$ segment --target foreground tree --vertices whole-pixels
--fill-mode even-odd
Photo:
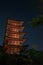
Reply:
[[[43,51],[41,52],[42,51],[38,51],[32,50],[31,52],[30,50],[30,55],[33,60],[34,60],[35,64],[41,65],[42,64],[43,65]],[[34,27],[43,26],[43,15],[39,15],[41,16],[38,16],[32,19],[29,23],[32,27]]]
[[[43,25],[43,15],[39,15],[41,16],[38,16],[32,19],[29,23],[30,25],[34,27],[38,26]]]

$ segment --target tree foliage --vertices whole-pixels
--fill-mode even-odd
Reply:
[[[29,23],[30,25],[34,27],[43,25],[43,15],[39,15],[41,16],[38,16],[32,19]]]
[[[23,55],[21,54],[21,55],[11,55],[10,54],[8,55],[8,54],[5,54],[5,52],[3,52],[3,47],[0,47],[0,52],[1,54],[0,54],[0,65],[3,65],[4,64],[5,65],[6,64],[6,65],[32,65],[33,64],[33,65],[36,65],[36,64],[39,65],[40,64],[40,65],[43,64],[43,51],[38,51],[33,48],[26,51],[25,54],[27,54],[27,55]],[[30,58],[29,58],[29,55],[30,55]],[[2,52],[3,52],[3,53]]]

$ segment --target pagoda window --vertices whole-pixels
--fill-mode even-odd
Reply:
[[[15,41],[9,41],[8,44],[13,45],[15,44]]]
[[[17,53],[18,52],[18,48],[14,48],[14,53]]]
[[[20,41],[15,41],[15,45],[20,45],[21,44]]]
[[[20,37],[19,34],[12,34],[12,37],[15,38],[19,38]]]
[[[18,43],[16,40],[14,44],[17,45]]]
[[[12,42],[8,42],[8,44],[13,45],[20,45],[21,43],[21,41],[10,41]]]
[[[11,28],[11,32],[12,31],[18,32],[18,29],[14,28]]]

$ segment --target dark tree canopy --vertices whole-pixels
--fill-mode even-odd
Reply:
[[[34,27],[38,26],[43,25],[43,15],[39,15],[41,16],[38,16],[32,19],[29,23],[30,25]]]

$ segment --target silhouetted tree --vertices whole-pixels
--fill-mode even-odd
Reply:
[[[43,15],[39,15],[41,16],[38,16],[32,19],[29,23],[30,25],[34,27],[43,25]]]

